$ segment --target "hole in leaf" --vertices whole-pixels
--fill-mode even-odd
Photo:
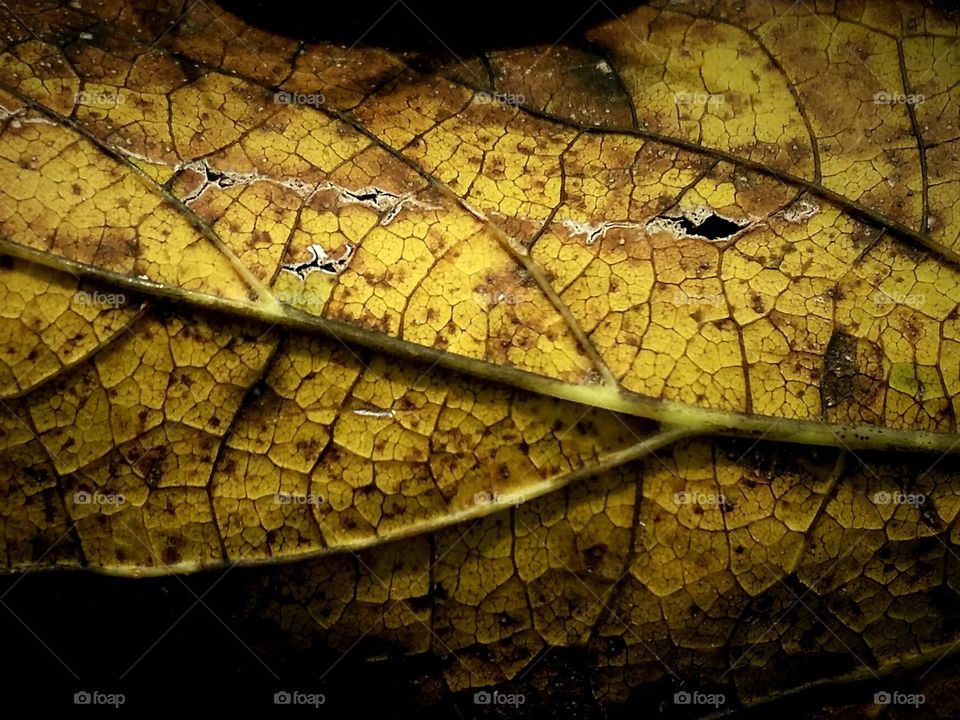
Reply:
[[[674,215],[661,215],[650,220],[646,225],[646,231],[651,232],[666,232],[678,239],[689,238],[696,238],[714,242],[726,240],[751,224],[755,220],[749,217],[738,220],[731,219],[717,214],[707,205],[681,211],[682,213]]]
[[[702,220],[698,221],[685,216],[665,218],[673,221],[689,236],[698,236],[713,241],[726,239],[745,227],[747,223],[741,224],[715,214],[709,214]]]

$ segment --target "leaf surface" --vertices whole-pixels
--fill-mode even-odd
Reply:
[[[315,642],[346,649],[366,635],[397,650],[436,655],[450,691],[514,682],[554,648],[583,650],[600,703],[619,703],[644,687],[672,688],[687,677],[751,704],[833,676],[853,680],[935,660],[955,641],[956,416],[960,394],[957,24],[925,3],[866,2],[826,12],[801,4],[653,3],[602,22],[577,43],[510,48],[461,59],[294,39],[259,28],[212,4],[152,8],[116,0],[95,5],[13,2],[1,13],[0,98],[0,536],[7,569],[78,566],[133,576],[300,559],[262,572],[252,584],[258,609],[308,648]]]

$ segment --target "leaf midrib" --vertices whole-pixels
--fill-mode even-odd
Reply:
[[[867,425],[830,425],[820,421],[780,418],[704,408],[670,400],[657,400],[625,390],[596,385],[586,386],[549,378],[522,370],[419,345],[342,321],[317,317],[286,305],[280,304],[281,314],[274,314],[255,301],[244,302],[194,294],[176,287],[163,285],[90,266],[19,245],[0,236],[0,252],[42,266],[97,280],[153,297],[174,300],[189,306],[221,312],[235,317],[250,318],[320,335],[403,359],[426,363],[483,380],[506,385],[549,397],[657,421],[667,429],[684,429],[692,435],[712,434],[814,445],[858,449],[960,452],[960,434],[901,429]]]

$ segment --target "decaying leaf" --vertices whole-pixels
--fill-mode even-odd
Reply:
[[[295,39],[210,3],[24,2],[0,4],[0,557],[7,572],[74,567],[134,577],[249,565],[246,610],[307,655],[320,647],[390,662],[407,655],[430,658],[428,702],[450,696],[482,705],[550,704],[559,692],[551,654],[576,653],[597,713],[640,706],[703,714],[768,703],[830,683],[877,682],[923,667],[914,692],[890,688],[893,713],[917,708],[916,695],[949,704],[949,673],[931,671],[958,643],[956,594],[960,383],[960,110],[960,31],[952,14],[924,3],[655,2],[608,15],[579,38],[466,55]],[[858,718],[887,707],[881,700],[848,710]]]

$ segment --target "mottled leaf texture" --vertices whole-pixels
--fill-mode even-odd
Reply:
[[[531,713],[578,687],[593,713],[728,714],[845,683],[872,682],[888,699],[823,708],[821,717],[911,717],[956,711],[952,653],[960,639],[958,573],[960,338],[960,29],[951,11],[923,2],[659,1],[615,11],[559,42],[463,53],[296,39],[209,2],[5,0],[0,11],[0,566],[12,574],[43,568],[82,568],[131,577],[250,565],[242,607],[307,658],[319,647],[382,663],[424,659],[423,702],[454,697],[469,713]],[[913,685],[882,685],[915,669]]]

